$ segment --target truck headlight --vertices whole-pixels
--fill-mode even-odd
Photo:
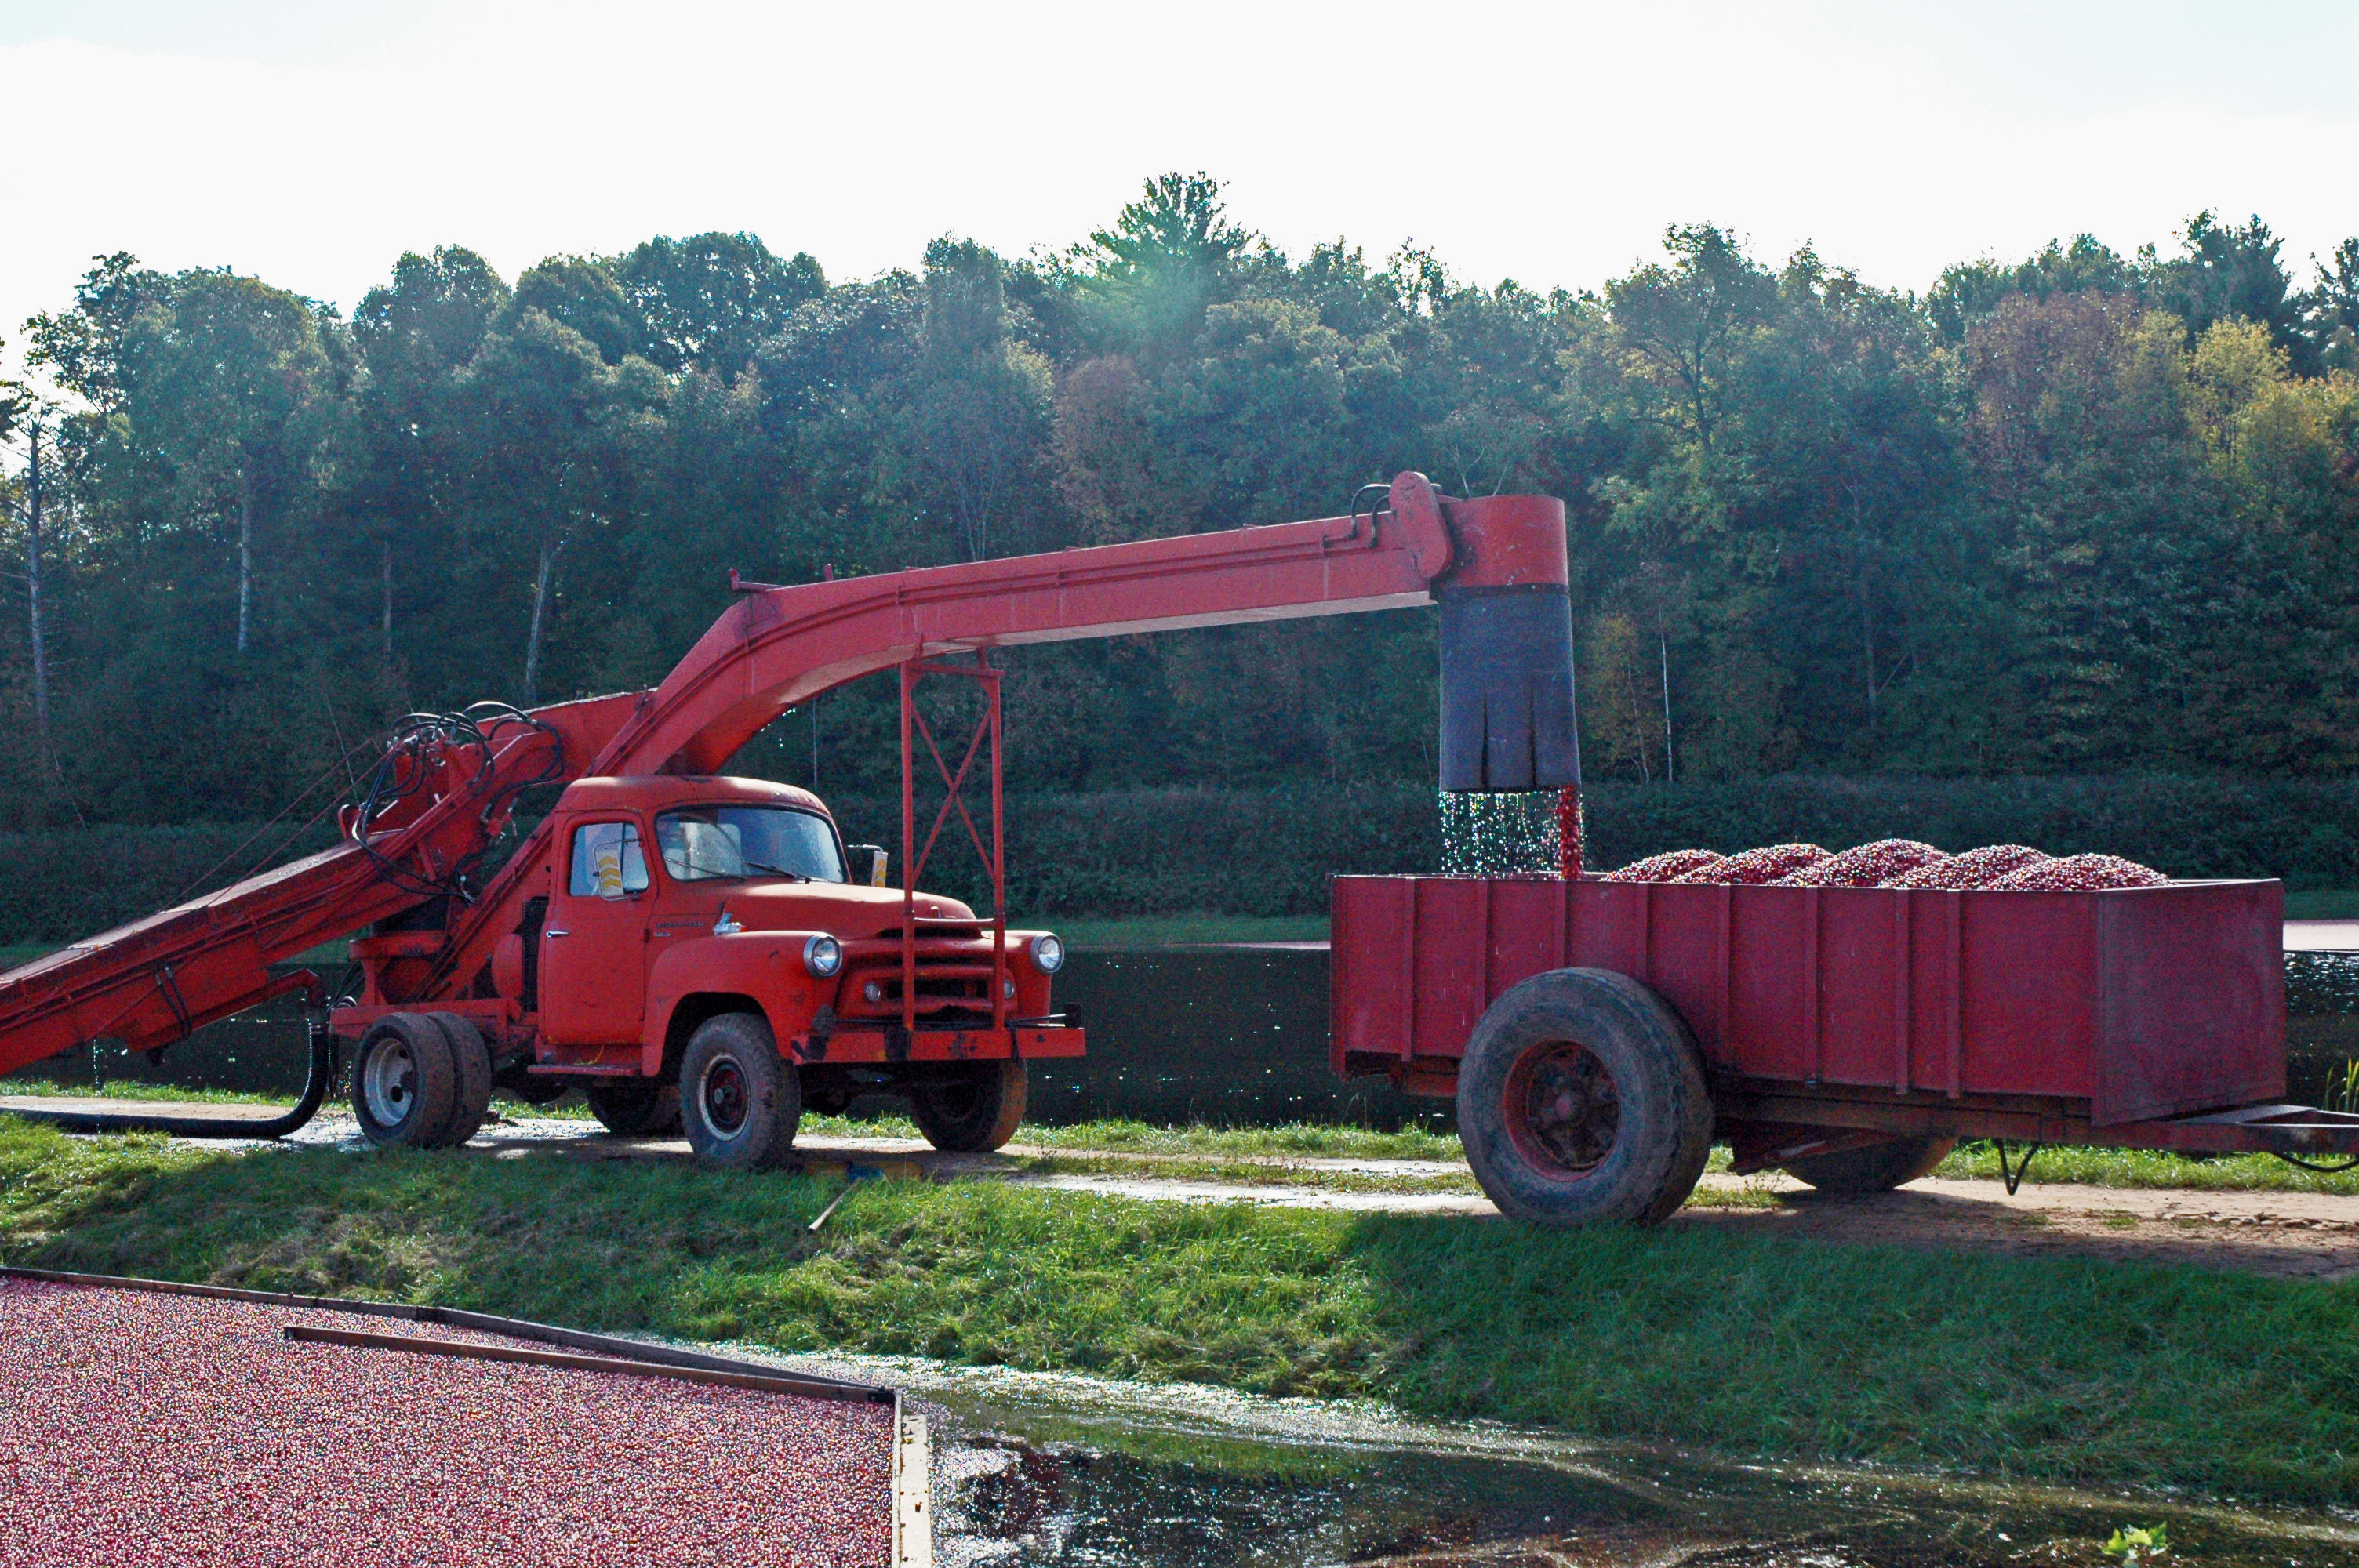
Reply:
[[[1030,944],[1030,956],[1035,966],[1043,973],[1052,975],[1060,970],[1065,960],[1065,947],[1060,938],[1051,934],[1044,934],[1033,938]]]
[[[828,935],[818,935],[808,938],[802,952],[802,962],[808,973],[816,978],[832,978],[840,970],[842,961],[842,949],[837,939]]]

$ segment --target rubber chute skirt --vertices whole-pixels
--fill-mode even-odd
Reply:
[[[1578,785],[1580,779],[1569,593],[1561,587],[1469,588],[1440,594],[1441,631],[1440,788],[1447,791],[1527,791]]]

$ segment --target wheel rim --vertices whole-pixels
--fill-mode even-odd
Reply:
[[[408,1045],[396,1038],[382,1043],[370,1055],[364,1076],[364,1098],[372,1119],[383,1127],[397,1127],[409,1116],[416,1103],[416,1065]]]
[[[1504,1091],[1505,1119],[1513,1143],[1526,1162],[1540,1173],[1558,1179],[1577,1179],[1596,1169],[1612,1152],[1621,1123],[1618,1087],[1606,1064],[1587,1047],[1569,1041],[1538,1044],[1522,1054],[1510,1071]]]
[[[699,1085],[698,1096],[702,1117],[708,1127],[722,1139],[733,1138],[744,1130],[750,1108],[750,1092],[742,1065],[733,1059],[723,1055],[707,1064]]]

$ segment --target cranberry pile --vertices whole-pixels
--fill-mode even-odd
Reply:
[[[1890,884],[1897,888],[1966,891],[1986,888],[2000,879],[2025,867],[2046,862],[2049,858],[2038,849],[2017,844],[1987,846],[1926,863]]]
[[[1626,882],[1667,882],[1838,888],[1890,888],[1920,890],[2095,891],[2160,886],[2169,880],[2159,871],[2119,857],[2093,853],[2054,860],[2026,845],[1992,845],[1951,856],[1919,841],[1895,838],[1875,841],[1834,855],[1811,843],[1780,844],[1723,856],[1706,849],[1683,849],[1655,855],[1608,874],[1604,880]]]
[[[1891,838],[1864,844],[1806,866],[1780,880],[1776,885],[1852,888],[1886,886],[1931,862],[1948,859],[1943,852],[1930,845],[1912,840]]]
[[[0,1413],[0,1558],[16,1568],[279,1565],[793,1564],[799,1568],[885,1564],[889,1552],[891,1406],[818,1400],[625,1375],[284,1342],[280,1327],[296,1320],[353,1325],[355,1319],[283,1307],[1,1279]],[[412,1325],[365,1318],[360,1327],[408,1334]],[[484,1337],[439,1326],[418,1331],[438,1338]]]
[[[1678,881],[1712,881],[1725,880],[1712,873],[1727,863],[1727,858],[1709,849],[1680,849],[1655,855],[1607,874],[1603,880],[1623,882],[1659,882]]]
[[[2011,891],[2093,891],[2163,885],[2169,879],[2150,868],[2113,855],[2084,854],[2029,864],[1988,884],[1994,889]]]
[[[1741,885],[1767,885],[1777,881],[1803,869],[1831,858],[1828,850],[1812,843],[1789,843],[1754,849],[1728,857],[1712,876],[1686,879]]]

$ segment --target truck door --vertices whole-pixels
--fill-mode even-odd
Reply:
[[[554,895],[543,925],[539,991],[542,1034],[553,1044],[600,1045],[638,1043],[644,1005],[648,875],[639,829],[631,820],[586,821],[572,827]]]

